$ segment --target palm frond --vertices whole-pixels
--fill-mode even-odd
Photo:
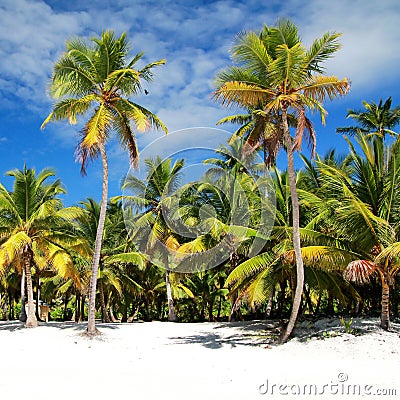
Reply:
[[[346,280],[362,285],[370,282],[370,278],[377,268],[377,266],[374,262],[367,260],[355,260],[348,264],[348,265],[344,271],[343,275]]]

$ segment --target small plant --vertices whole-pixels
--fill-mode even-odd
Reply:
[[[340,332],[332,331],[325,331],[323,332],[322,333],[322,338],[325,339],[332,338],[338,336],[340,336]]]
[[[344,317],[341,317],[341,323],[344,328],[346,333],[351,334],[355,333],[354,332],[354,329],[351,327],[353,322],[353,318],[349,319],[350,320],[345,320]]]

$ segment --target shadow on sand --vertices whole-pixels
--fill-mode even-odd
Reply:
[[[64,322],[60,322],[52,321],[50,322],[39,322],[37,326],[41,327],[43,326],[63,330],[68,329],[72,329],[78,332],[83,333],[87,326],[86,322],[81,323],[77,323],[70,321]],[[0,331],[5,331],[7,330],[11,332],[21,330],[28,329],[32,328],[26,328],[24,323],[20,321],[0,321]],[[118,329],[120,324],[104,323],[96,323],[96,327],[100,329]]]
[[[169,337],[173,344],[200,344],[205,347],[211,349],[217,349],[226,346],[234,347],[241,346],[255,346],[268,345],[275,342],[278,338],[280,333],[279,321],[244,321],[236,322],[220,323],[211,329],[215,332],[204,331],[194,335]]]

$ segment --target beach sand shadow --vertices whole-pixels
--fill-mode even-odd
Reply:
[[[41,327],[43,326],[51,328],[60,329],[58,330],[72,329],[78,332],[84,332],[87,326],[86,322],[81,323],[77,323],[70,321],[61,322],[53,321],[48,322],[38,322],[38,326]],[[0,331],[10,331],[10,332],[27,329],[33,329],[31,328],[26,328],[24,322],[18,321],[0,321]],[[97,322],[95,327],[102,329],[117,329],[122,324],[105,323]]]
[[[274,343],[279,336],[279,321],[264,321],[259,320],[255,321],[239,321],[233,322],[219,323],[211,329],[216,332],[203,331],[193,335],[169,337],[173,344],[200,344],[206,348],[217,349],[227,346],[233,347],[242,346],[251,346],[255,347]]]

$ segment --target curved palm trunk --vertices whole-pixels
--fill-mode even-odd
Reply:
[[[109,310],[111,322],[115,323],[124,322],[119,320],[115,317],[114,313],[113,308],[114,307],[110,306],[110,310]],[[128,322],[132,322],[130,321],[129,321],[129,317],[127,321]]]
[[[293,149],[293,145],[289,130],[287,118],[287,109],[282,110],[283,133],[287,148],[288,168],[288,173],[292,207],[293,229],[293,243],[296,261],[296,289],[293,301],[292,310],[286,330],[281,340],[282,343],[286,341],[292,333],[298,314],[301,303],[304,281],[304,272],[303,261],[301,252],[300,233],[300,221],[298,196],[296,186],[296,181],[294,165]]]
[[[169,274],[170,274],[169,270],[167,268],[166,270],[165,276],[166,282],[167,299],[168,305],[168,321],[173,322],[177,321],[177,317],[175,313],[173,301],[172,292]]]
[[[22,271],[21,282],[21,311],[19,316],[19,320],[22,322],[26,322],[27,318],[27,316],[25,306],[25,271],[24,267]]]
[[[35,309],[33,295],[33,290],[32,279],[31,268],[32,252],[28,245],[25,247],[23,258],[24,256],[24,261],[26,281],[27,290],[28,304],[28,313],[26,322],[25,327],[30,328],[37,327],[38,323],[35,313]]]
[[[92,268],[90,283],[89,296],[88,317],[87,334],[92,335],[98,333],[95,324],[95,304],[97,281],[98,272],[102,242],[104,227],[107,206],[108,192],[108,162],[104,143],[100,142],[99,147],[101,155],[103,171],[102,194],[99,219],[97,228],[94,253],[93,257]]]

